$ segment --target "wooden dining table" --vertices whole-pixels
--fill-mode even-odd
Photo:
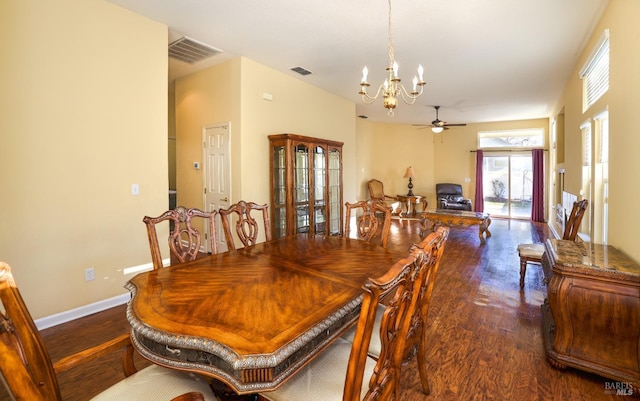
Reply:
[[[170,368],[201,373],[223,382],[239,395],[273,390],[282,383],[356,322],[359,314],[364,284],[368,278],[382,275],[402,255],[373,243],[340,237],[299,234],[224,253],[214,254],[189,262],[138,274],[124,286],[133,294],[127,308],[127,318],[131,325],[132,342],[139,353],[152,362]]]

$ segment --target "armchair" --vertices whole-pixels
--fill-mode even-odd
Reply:
[[[460,184],[446,183],[440,183],[436,185],[437,207],[440,209],[444,209],[468,211],[472,211],[472,200],[463,197],[462,188]]]
[[[401,205],[399,201],[396,197],[385,195],[384,190],[383,183],[376,179],[370,179],[367,184],[369,193],[369,198],[372,200],[378,201],[382,203],[386,206],[392,208],[392,214],[399,214],[401,211]]]

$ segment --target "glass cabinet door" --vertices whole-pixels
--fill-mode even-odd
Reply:
[[[303,144],[299,144],[294,147],[294,190],[293,194],[296,213],[296,233],[305,233],[310,231],[310,206],[309,163],[309,147]]]
[[[329,151],[328,157],[329,201],[329,206],[328,204],[330,218],[329,227],[329,235],[340,235],[342,231],[341,222],[342,205],[341,204],[341,184],[340,180],[341,174],[341,159],[340,150],[332,147]]]
[[[314,162],[313,166],[314,182],[314,216],[315,234],[321,234],[326,233],[326,203],[325,199],[326,185],[326,153],[324,148],[320,146],[315,146],[313,157]]]
[[[274,231],[274,237],[279,238],[285,236],[287,231],[286,210],[286,170],[285,145],[273,146],[273,172],[272,170],[273,178],[273,199],[274,219],[273,223]]]

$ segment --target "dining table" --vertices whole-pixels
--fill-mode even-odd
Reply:
[[[170,368],[204,374],[224,384],[237,394],[251,394],[275,389],[358,321],[364,285],[369,277],[378,277],[385,273],[402,254],[374,243],[337,236],[297,234],[222,253],[208,255],[196,260],[138,274],[124,285],[132,294],[127,306],[127,318],[131,326],[131,336],[134,347],[143,357],[156,364]]]

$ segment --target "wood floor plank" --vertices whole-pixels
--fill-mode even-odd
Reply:
[[[541,241],[550,235],[547,225],[516,220],[494,219],[491,225],[492,236],[483,246],[479,241],[477,227],[452,227],[434,289],[428,320],[429,347],[427,351],[431,395],[422,394],[417,365],[414,359],[402,372],[402,400],[412,401],[429,400],[516,400],[521,401],[576,400],[630,400],[629,396],[616,396],[605,391],[605,384],[611,380],[572,369],[557,370],[546,361],[542,338],[540,305],[544,301],[546,289],[540,266],[528,266],[524,290],[519,288],[519,261],[516,249],[519,243]],[[128,330],[124,305],[43,331],[43,335],[53,360]],[[63,399],[70,401],[84,401],[122,378],[119,356],[115,355],[100,363],[71,371],[60,377]],[[419,222],[393,220],[388,247],[401,251],[406,251],[411,244],[420,241]],[[0,388],[0,401],[9,399],[4,389]],[[149,363],[139,359],[140,364]]]

